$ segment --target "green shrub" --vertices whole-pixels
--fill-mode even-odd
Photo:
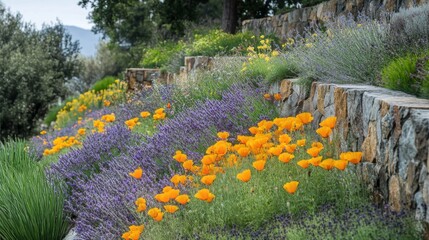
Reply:
[[[99,92],[99,91],[108,89],[109,86],[114,83],[117,78],[112,76],[107,76],[100,80],[99,80],[96,82],[94,84],[91,88],[91,90],[95,90],[95,92]]]
[[[144,53],[141,63],[141,65],[147,68],[158,68],[166,65],[170,62],[170,58],[175,55],[179,53],[184,49],[185,45],[185,43],[181,41],[177,42],[167,42],[165,41],[160,43],[156,46],[152,48],[147,49]]]
[[[421,97],[429,98],[429,53],[427,56],[419,57],[413,54],[409,54],[404,57],[397,58],[389,63],[381,72],[382,76],[382,80],[385,87],[390,89],[402,91],[408,93]]]
[[[244,53],[245,49],[245,46],[249,45],[249,42],[252,41],[252,35],[249,33],[238,33],[234,35],[223,32],[220,30],[213,30],[208,33],[204,35],[200,35],[196,34],[195,38],[186,51],[186,55],[191,56],[196,56],[200,55],[207,56],[226,55],[230,55],[236,53]]]
[[[28,154],[25,147],[25,141],[11,141],[0,146],[0,239],[10,240],[17,239],[62,239],[70,228],[63,212],[64,198],[61,192],[59,185],[49,183],[45,176],[44,169],[35,162],[33,157]]]

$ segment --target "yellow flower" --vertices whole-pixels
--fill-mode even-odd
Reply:
[[[282,187],[288,192],[288,193],[293,194],[295,193],[299,184],[299,182],[297,181],[292,181],[287,183]]]
[[[160,114],[164,113],[165,108],[164,110],[164,108],[159,108],[155,110],[155,114]]]
[[[299,139],[301,140],[297,140],[297,145],[303,147],[301,146],[305,146],[306,142],[306,139]]]
[[[79,128],[81,129],[77,129],[79,130],[77,131],[79,135],[85,135],[86,131],[86,129],[84,128]]]
[[[224,139],[225,140],[229,137],[229,133],[227,132],[218,132],[217,135],[220,139]]]
[[[128,127],[131,131],[135,126],[136,125],[138,124],[138,120],[140,119],[137,118],[132,118],[134,119],[130,119],[126,121],[125,122],[125,123]]]
[[[273,57],[279,56],[279,52],[275,50],[274,51],[273,50],[271,54],[272,56]]]
[[[44,135],[48,132],[44,130],[43,130],[39,133],[42,135]]]
[[[115,114],[113,113],[109,114],[107,114],[102,116],[101,119],[107,122],[114,122],[115,120]]]
[[[146,118],[150,116],[151,114],[149,112],[145,111],[141,112],[140,114],[142,118]]]

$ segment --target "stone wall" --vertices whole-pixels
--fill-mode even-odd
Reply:
[[[371,17],[377,17],[384,11],[392,12],[393,11],[397,11],[401,8],[408,8],[415,5],[421,5],[429,2],[429,0],[331,0],[314,6],[295,10],[285,14],[265,18],[246,20],[242,22],[242,30],[252,32],[256,35],[265,34],[274,34],[284,40],[292,33],[297,32],[303,32],[303,30],[313,22],[323,22],[332,17],[351,14],[357,16],[360,11]]]
[[[335,115],[337,119],[337,125],[334,132],[339,138],[338,147],[343,151],[350,150],[363,152],[363,163],[360,168],[360,172],[369,189],[374,193],[375,200],[381,203],[389,203],[393,210],[398,211],[405,209],[413,209],[416,219],[429,223],[429,168],[429,100],[419,99],[407,94],[367,85],[343,85],[319,83],[313,83],[310,91],[306,91],[302,85],[296,84],[296,80],[284,80],[271,86],[270,93],[281,93],[282,100],[279,106],[282,116],[290,116],[304,111],[313,113],[315,127],[327,116]]]

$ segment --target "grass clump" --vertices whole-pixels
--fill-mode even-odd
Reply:
[[[22,239],[62,239],[70,228],[69,224],[65,219],[65,214],[63,213],[64,199],[59,186],[48,182],[45,176],[44,169],[40,167],[28,153],[26,150],[26,142],[19,140],[15,140],[0,145],[0,238],[5,240]]]
[[[94,84],[91,88],[90,90],[93,90],[98,93],[99,92],[103,90],[105,90],[109,88],[109,86],[113,84],[117,78],[116,78],[112,76],[107,76],[100,80],[99,80],[96,82]]]
[[[184,42],[180,41],[176,42],[169,42],[165,41],[160,43],[154,47],[147,49],[143,55],[141,63],[141,65],[147,68],[157,68],[165,66],[169,64],[171,60],[170,58],[175,55],[182,51],[185,47],[186,46]]]
[[[398,90],[415,95],[419,97],[429,98],[429,54],[420,57],[413,54],[409,54],[404,57],[398,58],[390,62],[387,66],[383,68],[381,73],[382,77],[382,81],[385,87],[394,90]]]

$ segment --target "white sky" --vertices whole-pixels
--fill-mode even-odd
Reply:
[[[90,29],[92,25],[87,18],[90,9],[85,9],[79,6],[78,5],[79,0],[0,0],[5,6],[15,13],[20,12],[25,22],[31,22],[35,24],[37,28],[41,28],[43,23],[55,23],[58,18],[63,25],[71,25],[80,27],[86,29]]]

